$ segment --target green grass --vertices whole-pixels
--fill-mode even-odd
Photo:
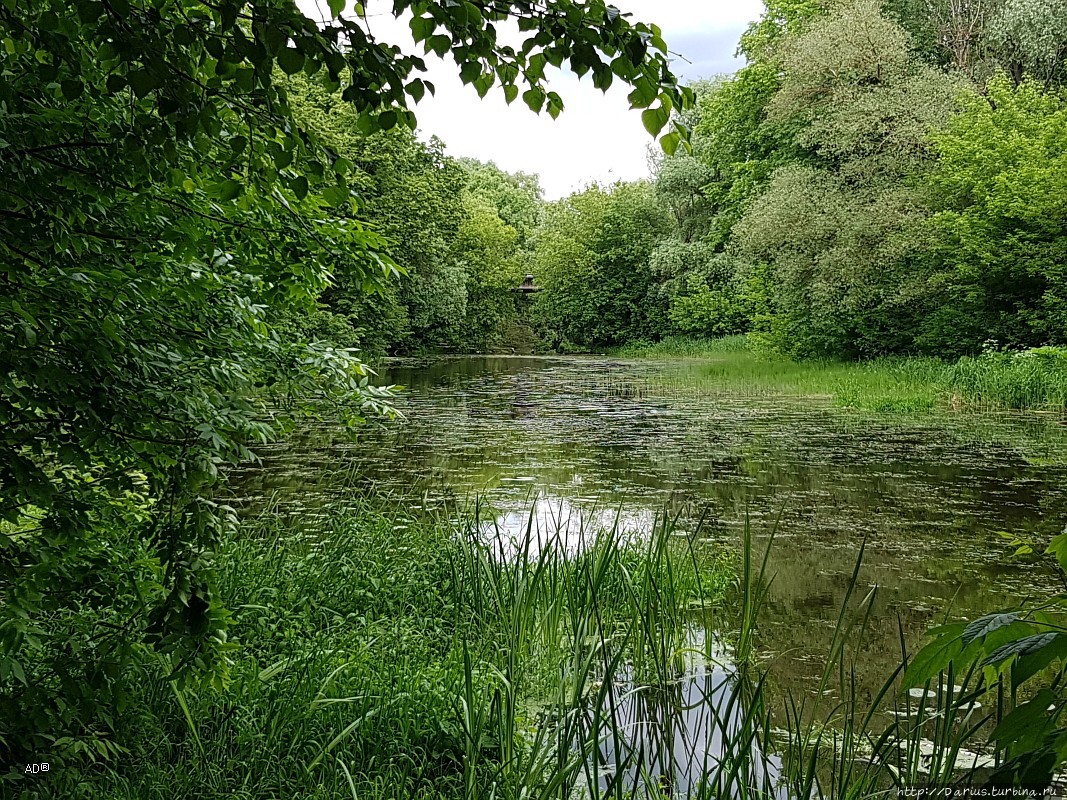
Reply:
[[[679,336],[669,336],[657,342],[636,342],[608,350],[610,355],[625,358],[705,358],[724,353],[745,352],[748,348],[745,335],[717,338],[695,338]]]
[[[658,798],[685,776],[689,798],[768,798],[784,788],[791,797],[860,798],[901,785],[944,786],[960,778],[951,763],[981,726],[953,722],[976,695],[973,690],[939,693],[935,709],[914,708],[891,674],[876,698],[858,698],[849,677],[849,644],[862,638],[873,596],[855,603],[856,570],[840,614],[818,692],[803,698],[774,698],[759,663],[759,624],[768,578],[746,530],[741,569],[720,550],[698,547],[700,532],[682,537],[664,520],[643,540],[623,540],[613,530],[587,531],[586,547],[575,549],[555,531],[543,543],[529,532],[504,551],[485,545],[485,526],[414,517],[400,505],[340,511],[306,529],[286,526],[268,516],[245,525],[220,552],[218,580],[239,640],[229,687],[177,689],[148,667],[133,680],[134,701],[121,713],[120,755],[57,770],[47,787],[27,781],[22,797],[191,798],[429,798],[452,799]],[[679,695],[695,666],[714,664],[712,628],[735,628],[730,692],[698,680],[696,697]],[[679,771],[664,755],[677,755],[694,741],[675,715],[686,704],[697,707],[722,748]],[[781,759],[773,782],[768,778],[771,752]],[[825,708],[818,701],[830,687],[838,698]],[[879,713],[887,706],[899,714],[893,722]],[[606,750],[624,754],[613,766]]]
[[[752,351],[745,337],[735,336],[709,340],[669,338],[655,344],[639,343],[611,351],[620,358],[679,359],[703,362],[697,371],[689,369],[681,382],[697,391],[755,396],[825,397],[839,405],[876,411],[913,413],[936,409],[1007,409],[1061,411],[1067,408],[1067,349],[1043,348],[1019,352],[991,352],[952,363],[926,357],[887,357],[864,362],[796,361]],[[670,374],[654,379],[661,383],[670,381]]]
[[[188,688],[180,692],[147,667],[135,684],[120,739],[127,752],[114,762],[57,775],[63,797],[154,798],[372,798],[547,797],[586,783],[584,756],[595,741],[584,722],[618,669],[646,683],[668,682],[684,657],[693,606],[712,607],[724,598],[735,572],[723,551],[697,552],[662,524],[645,541],[624,542],[612,531],[589,532],[589,548],[571,553],[557,537],[538,548],[532,535],[505,557],[480,544],[475,520],[460,528],[446,521],[413,517],[400,505],[339,512],[310,531],[289,528],[268,516],[246,526],[218,555],[218,579],[223,601],[234,613],[233,634],[239,644],[227,689]]]

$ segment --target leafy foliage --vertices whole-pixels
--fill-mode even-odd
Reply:
[[[1008,345],[1062,344],[1067,326],[1064,265],[1067,251],[1067,102],[1029,82],[1015,89],[1003,78],[989,83],[987,98],[972,97],[936,139],[940,159],[931,180],[939,209],[929,224],[944,282],[957,286],[966,303],[959,303],[959,315],[971,317],[963,330],[971,335],[972,347],[987,338]]]
[[[618,184],[607,189],[595,186],[548,206],[545,223],[536,238],[533,261],[544,291],[537,299],[536,313],[551,345],[557,348],[568,346],[599,347],[655,337],[662,333],[665,309],[651,300],[652,279],[647,264],[656,240],[667,231],[668,219],[648,183]]]
[[[315,408],[353,423],[389,408],[355,352],[310,339],[318,333],[366,338],[366,328],[397,313],[391,282],[401,271],[386,251],[412,263],[410,321],[396,326],[427,338],[449,325],[462,304],[465,279],[450,255],[458,227],[437,246],[425,248],[394,215],[422,211],[437,223],[461,202],[462,173],[401,132],[375,139],[376,169],[389,163],[380,153],[404,154],[409,167],[391,196],[418,199],[401,209],[359,200],[372,159],[357,167],[353,129],[363,135],[416,124],[408,104],[434,89],[422,76],[424,61],[370,35],[360,3],[344,18],[345,2],[330,1],[331,19],[317,24],[289,0],[159,0],[153,3],[2,0],[0,18],[0,464],[0,751],[8,765],[51,749],[55,759],[112,757],[117,716],[137,667],[160,668],[177,689],[194,675],[225,681],[228,615],[213,592],[213,545],[232,525],[232,512],[212,499],[220,471]],[[494,82],[535,110],[559,114],[563,100],[545,88],[545,67],[564,63],[605,89],[616,77],[632,85],[631,102],[659,119],[693,99],[672,77],[659,29],[631,20],[601,0],[505,3],[395,0],[394,13],[410,15],[414,37],[429,51],[453,54],[464,80],[484,94]],[[347,291],[355,322],[333,319],[317,302],[331,291]],[[351,118],[329,121],[337,101],[321,102],[314,124],[306,106],[324,97],[309,88],[313,81],[349,106]],[[518,48],[499,42],[496,25],[512,18],[526,35]],[[673,149],[687,133],[676,126],[663,143]],[[360,218],[364,210],[382,218],[378,231]],[[403,240],[389,244],[381,233],[388,224]],[[386,299],[362,302],[364,292],[386,292]]]
[[[1067,669],[1067,637],[1064,633],[1062,612],[1064,597],[1060,595],[1048,602],[992,613],[971,622],[943,626],[931,631],[930,641],[914,656],[904,675],[905,687],[927,686],[953,674],[956,680],[973,683],[973,692],[1007,689],[1004,709],[998,708],[989,738],[1001,759],[990,780],[997,785],[1048,786],[1066,761],[1067,727],[1064,717],[1062,682]],[[1054,538],[1047,552],[1055,556],[1061,570],[1067,569],[1067,532]]]

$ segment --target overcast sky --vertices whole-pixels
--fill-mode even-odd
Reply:
[[[619,82],[605,95],[593,87],[588,75],[582,82],[568,72],[550,74],[551,87],[562,96],[566,108],[557,120],[530,112],[519,99],[509,107],[497,86],[482,100],[473,89],[460,83],[457,67],[448,54],[443,61],[432,54],[425,57],[429,70],[427,78],[436,85],[436,97],[428,96],[415,107],[422,139],[435,134],[446,143],[449,154],[492,161],[505,170],[539,173],[547,199],[555,199],[593,182],[637,179],[648,175],[647,154],[651,140],[641,123],[639,112],[628,110],[627,91]],[[685,57],[675,61],[675,71],[687,80],[733,72],[741,63],[733,57],[740,34],[762,12],[762,0],[613,0],[623,12],[633,12],[632,20],[658,23],[671,51]],[[414,46],[405,20],[398,22],[387,12],[391,5],[387,0],[370,0],[367,4],[370,31],[410,53]],[[316,0],[298,0],[307,13],[316,14]],[[318,5],[325,8],[326,0],[318,0]]]

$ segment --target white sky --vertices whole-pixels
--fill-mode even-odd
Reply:
[[[639,179],[648,175],[648,148],[652,140],[642,126],[639,112],[629,110],[625,85],[618,81],[606,95],[593,87],[589,75],[580,81],[571,73],[550,71],[551,87],[562,96],[566,108],[556,121],[545,113],[535,115],[518,99],[509,107],[497,85],[482,99],[459,79],[458,68],[448,55],[442,60],[431,54],[424,56],[428,67],[426,78],[436,85],[436,97],[426,96],[415,108],[422,139],[435,135],[445,141],[449,154],[492,161],[505,170],[539,173],[547,199],[556,199],[593,182]],[[674,62],[676,74],[691,80],[735,71],[742,63],[733,56],[741,33],[763,10],[762,0],[614,0],[614,4],[635,20],[658,24],[671,51],[685,57]],[[397,45],[406,52],[422,52],[412,42],[406,20],[393,20],[388,0],[368,0],[369,28],[377,38]],[[326,9],[326,0],[297,0],[307,14],[320,16],[316,5]]]

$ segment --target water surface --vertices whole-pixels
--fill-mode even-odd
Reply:
[[[1056,420],[1034,415],[944,412],[920,415],[880,414],[836,407],[825,397],[775,397],[757,389],[732,389],[713,380],[714,365],[697,361],[636,361],[590,358],[473,357],[391,367],[382,378],[408,387],[398,403],[406,422],[367,428],[354,440],[328,423],[308,427],[290,441],[267,450],[262,467],[241,469],[233,482],[245,503],[273,497],[283,511],[306,517],[374,490],[419,491],[430,497],[485,498],[503,529],[523,527],[535,497],[541,522],[583,513],[639,531],[662,513],[678,514],[683,528],[703,519],[707,546],[738,547],[747,520],[760,538],[777,531],[771,558],[772,581],[759,641],[779,688],[810,692],[818,678],[861,545],[867,543],[859,581],[862,595],[875,588],[870,630],[857,647],[859,691],[871,695],[899,660],[899,629],[911,645],[939,619],[975,616],[1049,589],[1052,575],[1009,558],[1012,550],[998,532],[1048,539],[1067,523],[1067,436]]]

